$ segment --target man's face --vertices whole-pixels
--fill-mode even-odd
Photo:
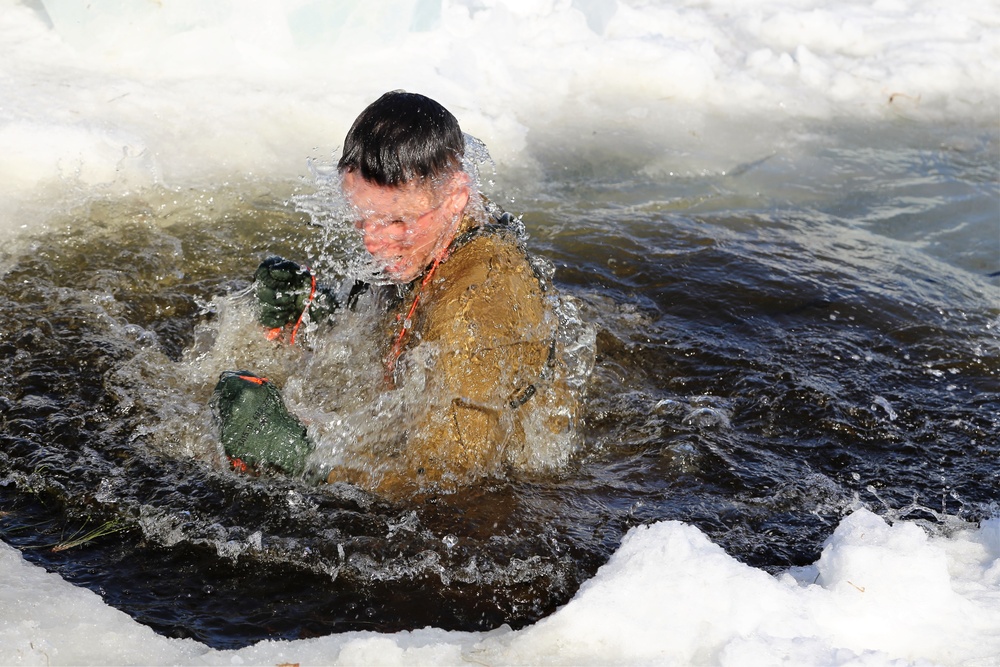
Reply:
[[[426,184],[413,182],[397,187],[380,186],[366,181],[353,171],[343,175],[342,184],[343,192],[356,213],[355,224],[362,234],[365,247],[392,281],[406,284],[421,275],[426,267],[447,248],[453,237],[458,222],[452,195],[443,194]]]

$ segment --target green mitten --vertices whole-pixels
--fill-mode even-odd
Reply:
[[[275,468],[290,475],[299,475],[304,471],[307,457],[314,449],[301,422],[287,410],[277,388],[269,381],[247,372],[227,371],[222,373],[214,391],[212,402],[215,413],[221,425],[221,439],[227,455],[257,469]]]
[[[302,313],[309,305],[314,289],[314,277],[310,269],[280,257],[271,257],[261,262],[254,275],[254,290],[258,303],[258,322],[269,329],[279,328],[297,321]]]

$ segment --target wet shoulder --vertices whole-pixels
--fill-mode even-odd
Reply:
[[[510,231],[498,230],[476,234],[461,244],[439,268],[433,283],[431,314],[435,316],[427,333],[431,338],[444,327],[461,323],[490,328],[496,331],[509,330],[513,333],[541,320],[544,315],[544,303],[541,285],[524,250]]]

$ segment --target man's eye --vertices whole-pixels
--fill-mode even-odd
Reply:
[[[362,230],[366,228],[373,229],[383,229],[395,226],[407,226],[406,220],[402,218],[394,218],[390,219],[384,218],[364,218],[355,222],[356,229]]]

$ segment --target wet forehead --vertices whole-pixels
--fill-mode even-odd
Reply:
[[[343,176],[342,185],[343,191],[350,204],[363,216],[385,217],[414,215],[422,213],[433,207],[434,193],[429,187],[414,183],[409,183],[399,187],[381,186],[367,181],[354,173],[348,173]]]

